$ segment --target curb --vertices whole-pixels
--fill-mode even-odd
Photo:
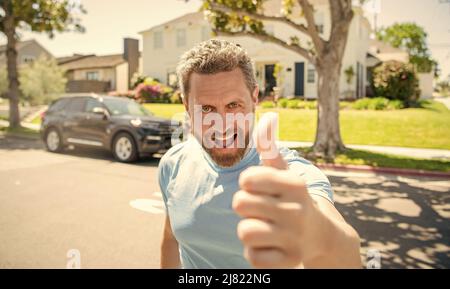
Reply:
[[[321,169],[350,172],[363,172],[391,174],[395,175],[414,176],[430,177],[445,178],[450,179],[450,172],[444,172],[421,170],[407,169],[395,168],[391,168],[375,167],[360,165],[361,166],[355,165],[349,165],[327,164],[317,164],[315,165]]]

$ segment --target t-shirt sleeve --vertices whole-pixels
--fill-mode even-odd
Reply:
[[[170,169],[169,164],[168,164],[166,159],[163,157],[160,161],[158,168],[158,180],[161,194],[163,199],[166,212],[167,215],[168,211],[168,208],[167,204],[168,198],[168,194],[167,190],[170,176]]]
[[[299,156],[298,152],[296,151],[285,148],[281,148],[280,152],[283,157],[288,163],[289,169],[294,171],[298,173],[299,177],[305,181],[309,194],[313,195],[317,195],[325,198],[334,204],[334,200],[332,187],[328,179],[324,173],[318,168],[309,161]]]

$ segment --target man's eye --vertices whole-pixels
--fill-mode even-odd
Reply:
[[[202,112],[204,113],[208,113],[212,111],[212,108],[209,106],[202,106]]]
[[[230,103],[228,106],[229,109],[233,109],[238,107],[239,106],[238,103]]]

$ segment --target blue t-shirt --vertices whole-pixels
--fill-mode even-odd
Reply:
[[[232,201],[234,193],[240,189],[238,182],[240,173],[251,166],[257,166],[261,163],[259,155],[255,148],[249,149],[241,161],[233,167],[225,168],[218,166],[203,149],[197,140],[192,137],[188,141],[175,145],[161,159],[158,170],[160,187],[168,216],[170,220],[172,231],[179,245],[180,257],[183,268],[252,268],[243,255],[243,246],[237,235],[237,225],[241,218],[232,210]],[[283,148],[279,152],[288,163],[289,169],[298,172],[298,176],[306,182],[309,193],[322,196],[333,203],[333,194],[331,186],[326,176],[316,167],[308,161],[300,157],[296,151]]]

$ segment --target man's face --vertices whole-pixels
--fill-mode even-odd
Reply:
[[[249,143],[257,100],[258,88],[251,92],[246,85],[244,76],[241,70],[238,68],[229,72],[222,72],[214,74],[203,74],[193,73],[190,77],[190,90],[187,99],[184,103],[192,121],[191,125],[194,136],[200,141],[204,149],[208,152],[211,157],[219,166],[228,167],[232,166],[241,160]]]

